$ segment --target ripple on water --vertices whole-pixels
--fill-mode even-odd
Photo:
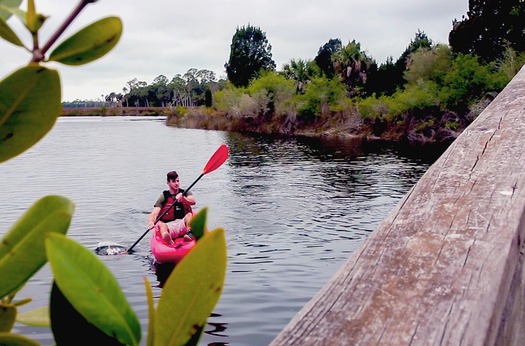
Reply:
[[[294,139],[273,139],[222,132],[171,128],[158,121],[135,121],[126,117],[61,119],[44,139],[25,153],[2,164],[0,174],[0,230],[7,230],[30,204],[45,194],[61,194],[75,202],[75,212],[68,235],[93,251],[100,241],[111,241],[130,247],[146,230],[147,215],[161,191],[166,188],[165,173],[174,169],[180,173],[182,186],[187,186],[200,175],[211,154],[224,142],[230,147],[230,156],[223,166],[201,179],[192,190],[198,201],[196,210],[208,207],[208,228],[223,227],[226,232],[228,262],[226,282],[220,300],[208,322],[200,344],[266,346],[299,310],[345,262],[430,165],[421,160],[408,158],[391,150],[361,148],[341,142]],[[143,346],[148,322],[144,283],[145,277],[151,282],[155,299],[161,296],[162,284],[171,270],[157,268],[152,263],[148,234],[135,246],[133,255],[99,256],[115,277],[139,317],[143,331]],[[34,297],[28,309],[47,304],[51,282],[51,271],[46,265],[16,297]],[[16,325],[15,330],[31,337],[46,345],[52,344],[50,330]]]

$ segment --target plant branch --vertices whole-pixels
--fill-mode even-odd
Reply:
[[[33,52],[33,57],[32,62],[39,62],[44,60],[46,53],[50,48],[64,32],[67,28],[79,14],[88,4],[95,2],[99,0],[80,0],[79,4],[76,7],[63,23],[41,49],[35,49]]]

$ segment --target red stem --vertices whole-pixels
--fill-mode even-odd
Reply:
[[[50,48],[64,32],[67,28],[85,7],[90,3],[96,2],[98,0],[81,0],[74,10],[72,12],[66,19],[63,23],[41,49],[35,49],[33,53],[33,58],[32,62],[39,62],[44,60],[45,54]]]

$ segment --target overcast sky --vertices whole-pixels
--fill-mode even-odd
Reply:
[[[272,47],[272,54],[278,70],[292,59],[313,60],[320,48],[331,38],[339,38],[344,45],[355,39],[367,54],[381,64],[391,55],[395,61],[406,48],[418,30],[424,31],[434,43],[448,43],[448,36],[454,19],[461,19],[468,11],[468,0],[364,0],[208,0],[192,1],[184,0],[172,1],[150,0],[144,1],[98,0],[83,11],[63,38],[70,36],[80,28],[106,16],[118,16],[123,20],[124,30],[120,42],[108,55],[87,65],[72,67],[61,65],[47,65],[59,69],[62,81],[62,97],[63,101],[84,100],[96,100],[112,92],[121,93],[127,81],[136,78],[149,84],[159,75],[165,75],[170,81],[177,73],[182,75],[191,68],[212,70],[218,78],[226,76],[224,65],[229,59],[231,41],[237,27],[249,25],[261,28]],[[37,11],[48,16],[39,40],[45,42],[73,8],[77,1],[51,0],[35,0]],[[29,52],[0,40],[1,57],[0,74],[1,79],[30,60]],[[31,46],[29,34],[22,30],[17,18],[11,18],[8,22],[17,32],[27,46]],[[22,8],[28,8],[24,0]]]

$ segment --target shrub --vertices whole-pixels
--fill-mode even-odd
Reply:
[[[505,76],[503,72],[496,69],[494,64],[483,64],[479,62],[478,57],[468,54],[459,54],[453,62],[451,68],[444,77],[444,85],[440,92],[440,97],[446,104],[449,109],[464,112],[468,109],[468,107],[476,102],[487,93],[493,91],[501,91],[510,79]]]
[[[229,112],[231,115],[232,112],[239,104],[243,94],[245,94],[244,89],[235,87],[231,84],[228,84],[226,88],[215,92],[213,99],[213,107],[217,110],[228,114]]]
[[[181,106],[177,106],[175,109],[175,115],[178,117],[184,117],[189,111],[187,107]]]
[[[293,100],[296,88],[294,82],[275,72],[270,71],[265,73],[260,77],[253,81],[247,89],[247,91],[256,101],[260,109],[260,113],[270,113],[278,115],[283,115],[289,112],[293,109]]]
[[[325,77],[318,77],[312,79],[311,83],[308,84],[305,89],[305,93],[297,96],[299,115],[304,118],[319,117],[332,109],[331,107],[337,106],[345,96],[346,92],[345,86],[335,79],[328,79]]]

